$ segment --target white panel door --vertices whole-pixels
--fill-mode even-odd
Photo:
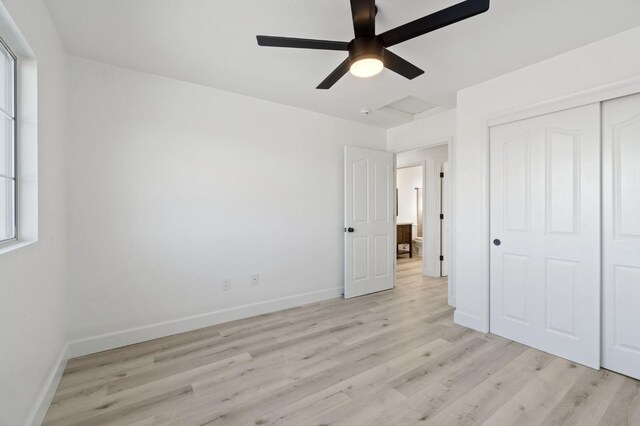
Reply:
[[[449,209],[449,184],[448,186],[449,178],[449,171],[448,162],[443,162],[442,169],[443,176],[441,180],[441,213],[444,217],[441,221],[441,252],[443,259],[441,262],[441,276],[445,277],[449,275],[449,243],[450,239],[449,218],[450,214]]]
[[[594,368],[600,368],[600,112],[599,103],[493,127],[490,132],[491,249],[490,258],[490,327],[492,332],[522,343]]]
[[[640,95],[634,95],[603,103],[603,306],[603,367],[640,379]]]
[[[394,154],[385,152],[345,146],[345,298],[349,298],[393,288],[394,283],[395,247],[395,164]]]

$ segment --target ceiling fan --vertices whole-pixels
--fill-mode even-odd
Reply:
[[[327,78],[318,85],[316,89],[329,89],[348,71],[358,77],[370,77],[379,73],[385,67],[411,80],[425,72],[387,49],[387,48],[482,13],[488,10],[490,5],[490,0],[467,0],[377,35],[375,33],[375,17],[378,11],[374,0],[350,0],[355,36],[350,42],[294,38],[259,35],[257,37],[258,45],[263,46],[328,50],[348,51],[349,55]]]

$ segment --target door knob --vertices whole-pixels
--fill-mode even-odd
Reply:
[[[495,239],[494,238],[493,243],[495,246],[499,246],[501,243],[502,242],[498,239]]]
[[[345,229],[345,230],[350,233],[353,233],[354,232],[354,228],[350,227],[348,228]]]

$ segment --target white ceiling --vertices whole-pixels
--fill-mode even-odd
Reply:
[[[410,82],[388,70],[373,78],[359,79],[347,74],[329,91],[315,90],[316,86],[346,57],[346,52],[257,47],[255,35],[259,34],[349,41],[353,36],[349,0],[45,0],[67,51],[72,55],[213,87],[382,127],[392,127],[406,122],[411,117],[376,109],[411,95],[442,108],[454,107],[458,90],[628,29],[640,25],[640,0],[493,0],[488,12],[389,49],[425,70],[425,74]],[[461,0],[378,0],[377,32],[379,33],[456,3]],[[373,110],[371,115],[359,114],[362,109]]]

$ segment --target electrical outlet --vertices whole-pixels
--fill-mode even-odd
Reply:
[[[230,289],[231,281],[230,277],[223,277],[222,280],[222,290],[228,290]]]
[[[260,279],[259,273],[258,275],[257,273],[251,275],[251,283],[254,287],[255,286],[259,285]]]

